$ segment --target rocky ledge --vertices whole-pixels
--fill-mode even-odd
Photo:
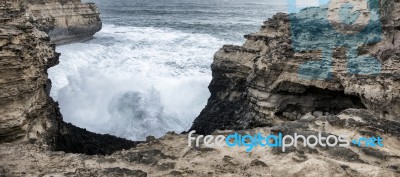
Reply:
[[[102,24],[99,11],[94,3],[83,3],[79,0],[27,0],[27,5],[30,17],[35,23],[39,30],[46,32],[49,36],[52,44],[61,44],[66,43],[83,41],[91,39],[95,33],[101,30]]]

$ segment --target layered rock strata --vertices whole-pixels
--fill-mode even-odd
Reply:
[[[52,44],[60,44],[74,42],[84,41],[92,38],[95,33],[101,30],[102,24],[99,11],[94,3],[83,3],[79,0],[33,0],[27,1],[27,5],[30,17],[35,23],[39,30],[46,32],[49,36]]]
[[[44,134],[46,132],[51,132],[57,125],[55,112],[47,95],[50,87],[47,77],[47,69],[52,66],[58,63],[58,55],[55,51],[55,46],[48,45],[48,36],[43,32],[38,30],[26,17],[25,9],[17,4],[9,3],[2,3],[0,12],[2,17],[0,29],[1,37],[1,62],[0,66],[1,70],[0,112],[1,116],[0,123],[0,142],[7,142],[22,139],[38,139],[38,135]]]
[[[349,49],[345,47],[337,47],[332,49],[332,77],[328,79],[303,79],[305,73],[300,72],[300,66],[307,62],[314,61],[320,61],[323,55],[321,50],[307,50],[297,51],[293,49],[294,44],[292,33],[305,34],[298,38],[305,39],[311,42],[302,45],[314,45],[315,49],[320,45],[334,46],[336,41],[332,31],[328,31],[329,24],[321,18],[327,10],[327,6],[308,8],[297,14],[290,15],[279,13],[264,23],[260,31],[246,36],[247,41],[241,46],[226,45],[215,54],[214,61],[212,65],[213,79],[209,86],[211,96],[206,107],[195,121],[191,129],[207,135],[217,129],[243,129],[255,127],[278,125],[283,122],[297,120],[308,113],[321,112],[325,115],[335,115],[349,108],[363,109],[371,111],[381,119],[399,122],[400,112],[400,61],[400,30],[399,11],[400,3],[393,1],[380,1],[380,20],[382,31],[379,42],[362,44],[357,49],[357,55],[364,56],[372,56],[378,59],[381,66],[381,73],[371,75],[350,73],[349,69],[347,53]],[[314,38],[309,37],[316,34],[322,34]],[[317,70],[321,66],[315,65],[313,69]],[[298,23],[291,26],[294,22]]]
[[[13,142],[29,142],[43,144],[49,149],[80,153],[93,154],[109,154],[117,150],[133,147],[137,143],[107,135],[98,135],[76,127],[70,124],[63,122],[58,106],[49,95],[51,86],[51,82],[48,78],[47,71],[48,68],[57,64],[59,55],[55,51],[55,45],[50,45],[48,35],[44,32],[37,29],[34,21],[26,16],[28,12],[24,3],[16,3],[12,1],[2,1],[0,5],[0,54],[1,58],[0,63],[0,143]]]
[[[203,134],[226,135],[236,132],[232,130],[221,131],[216,129],[244,129],[237,132],[244,134],[262,133],[265,135],[280,132],[286,134],[316,135],[320,132],[324,135],[343,135],[354,138],[376,136],[383,137],[385,146],[381,148],[367,148],[352,146],[342,148],[306,147],[300,142],[299,146],[290,148],[285,152],[278,148],[257,147],[250,153],[245,152],[245,148],[189,146],[186,135],[169,134],[159,139],[151,137],[134,148],[135,143],[110,136],[95,134],[63,122],[57,106],[48,95],[51,86],[46,73],[47,68],[57,63],[58,58],[45,33],[36,29],[37,21],[26,16],[26,6],[10,1],[2,1],[0,8],[1,19],[0,34],[0,71],[2,76],[0,80],[0,176],[272,176],[382,176],[397,177],[400,172],[400,125],[398,119],[398,73],[399,64],[398,60],[399,3],[395,1],[381,1],[382,10],[381,15],[383,38],[379,43],[364,45],[359,48],[359,54],[368,53],[374,55],[382,64],[382,73],[374,76],[349,75],[345,70],[345,48],[334,49],[334,69],[333,78],[329,80],[300,80],[298,69],[299,65],[320,55],[320,51],[295,52],[292,48],[290,34],[290,17],[285,14],[278,14],[266,22],[259,33],[246,35],[247,41],[243,46],[225,46],[217,52],[212,66],[213,80],[210,86],[211,96],[207,106],[196,120],[192,128]],[[318,7],[306,10],[318,12]],[[98,154],[96,155],[84,155],[75,153]]]

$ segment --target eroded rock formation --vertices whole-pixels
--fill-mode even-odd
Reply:
[[[247,40],[243,46],[233,46],[227,45],[215,54],[214,61],[212,65],[213,79],[209,87],[212,94],[206,107],[195,121],[192,129],[207,135],[217,129],[242,129],[265,126],[277,125],[284,121],[291,121],[299,119],[308,113],[321,112],[325,115],[335,115],[349,108],[363,109],[371,111],[378,117],[375,118],[399,122],[400,114],[400,59],[399,55],[400,43],[399,16],[400,2],[388,1],[381,1],[381,20],[383,33],[379,42],[370,44],[365,43],[358,48],[358,55],[370,55],[378,59],[382,66],[380,74],[368,75],[361,75],[349,73],[348,62],[346,54],[347,47],[337,47],[332,51],[333,59],[332,79],[302,79],[304,73],[299,72],[299,67],[307,61],[320,61],[322,55],[320,50],[314,50],[294,51],[292,31],[300,31],[305,35],[299,37],[315,41],[303,45],[334,45],[335,39],[331,32],[327,30],[328,25],[323,19],[317,18],[327,11],[327,7],[308,8],[297,14],[288,15],[280,13],[265,22],[260,31],[245,36]],[[317,33],[324,34],[314,38],[310,37],[311,33]],[[293,19],[301,22],[296,25],[290,25]],[[324,39],[316,39],[320,36]]]
[[[0,81],[0,143],[13,142],[29,142],[43,144],[49,149],[58,150],[69,152],[92,154],[109,154],[117,150],[133,147],[137,143],[107,135],[99,135],[63,122],[58,106],[49,95],[51,87],[51,83],[46,72],[48,68],[57,64],[59,55],[55,51],[55,45],[50,45],[50,39],[46,33],[37,29],[34,20],[27,17],[29,13],[24,3],[17,3],[14,1],[2,1],[0,5],[0,58],[0,72],[1,76]]]
[[[400,172],[400,152],[399,93],[399,50],[400,2],[382,1],[381,19],[383,26],[383,39],[378,43],[363,46],[358,49],[360,54],[369,53],[378,58],[382,64],[382,73],[375,76],[350,75],[346,71],[345,47],[334,49],[333,78],[329,80],[299,80],[298,66],[302,63],[319,57],[320,51],[293,52],[291,43],[289,21],[289,15],[279,13],[265,23],[260,32],[244,36],[249,40],[242,46],[225,46],[217,52],[212,66],[213,80],[209,87],[212,95],[207,106],[196,120],[192,128],[202,134],[228,135],[235,131],[227,129],[240,129],[239,133],[247,134],[262,133],[266,135],[279,132],[286,134],[316,135],[320,132],[325,135],[344,135],[350,137],[373,136],[385,138],[384,148],[365,148],[354,146],[341,148],[313,147],[304,147],[301,141],[298,147],[289,148],[284,153],[278,148],[269,148],[257,147],[250,153],[245,152],[245,148],[213,147],[188,147],[187,136],[170,133],[159,139],[148,137],[146,141],[132,148],[136,143],[106,135],[97,135],[63,122],[57,106],[49,96],[50,83],[46,73],[47,68],[57,63],[58,57],[46,34],[35,28],[38,21],[28,17],[26,7],[13,1],[2,1],[0,8],[1,19],[0,34],[0,91],[0,176],[212,176],[384,176],[397,177]],[[318,7],[309,9],[318,13]],[[97,154],[93,155],[76,154],[76,153]]]
[[[58,63],[58,55],[55,51],[55,46],[48,45],[48,36],[43,32],[37,29],[25,16],[25,9],[17,4],[11,3],[1,3],[1,24],[0,28],[1,38],[1,62],[0,66],[1,70],[0,112],[1,116],[0,123],[0,143],[12,141],[20,139],[39,139],[39,135],[47,134],[44,132],[53,132],[52,129],[56,129],[57,125],[56,121],[56,115],[48,95],[50,87],[47,77],[47,69],[52,66]]]
[[[50,37],[51,43],[58,44],[81,41],[84,41],[92,38],[95,33],[101,30],[102,24],[99,11],[94,3],[83,3],[79,0],[28,0],[27,5],[31,20],[35,21],[35,24],[39,30],[46,32]]]

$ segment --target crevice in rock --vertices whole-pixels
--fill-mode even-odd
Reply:
[[[305,115],[310,112],[314,117],[319,117],[327,115],[334,115],[338,114],[344,110],[351,108],[360,109],[366,109],[366,107],[359,96],[345,94],[343,90],[336,90],[323,89],[312,86],[303,89],[295,89],[291,88],[291,90],[297,90],[296,94],[286,90],[282,90],[278,91],[278,94],[282,94],[286,96],[290,95],[288,100],[283,102],[282,104],[275,113],[275,115],[283,119],[288,120],[296,120],[300,119]],[[299,90],[303,90],[302,92],[298,92]],[[305,86],[299,85],[301,87]]]

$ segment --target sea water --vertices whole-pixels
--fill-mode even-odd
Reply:
[[[214,53],[225,44],[241,45],[244,41],[243,35],[258,31],[263,22],[277,12],[287,12],[287,1],[263,0],[113,0],[85,0],[98,5],[103,23],[103,29],[95,35],[93,40],[84,42],[58,46],[57,51],[61,53],[60,64],[50,69],[49,74],[52,84],[51,96],[58,102],[65,121],[97,133],[110,134],[133,140],[144,140],[146,136],[154,136],[159,137],[170,131],[180,132],[188,130],[196,117],[205,106],[210,95],[207,87],[212,79],[210,66],[213,60]]]

